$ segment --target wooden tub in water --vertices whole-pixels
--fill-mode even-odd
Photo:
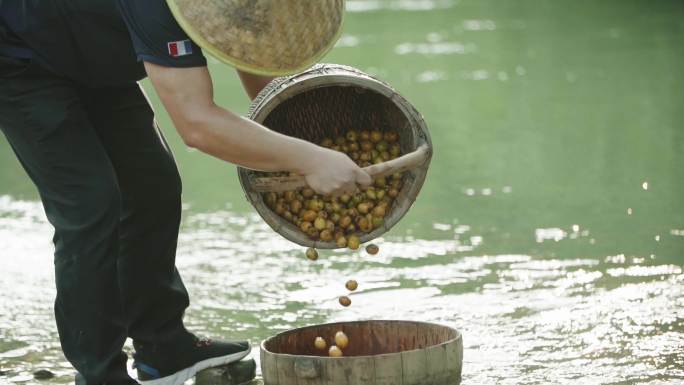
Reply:
[[[421,322],[378,320],[324,324],[295,329],[278,334],[261,343],[261,368],[265,385],[447,385],[460,384],[463,350],[461,334],[456,330],[442,325]],[[323,337],[329,346],[334,344],[334,334],[341,330],[349,337],[349,346],[343,349],[344,356],[337,358],[328,357],[327,352],[316,349],[313,342],[317,336]]]

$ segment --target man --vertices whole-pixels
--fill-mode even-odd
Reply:
[[[342,193],[370,183],[370,177],[345,155],[291,137],[283,136],[214,104],[211,78],[200,49],[178,25],[164,0],[0,0],[0,128],[39,192],[49,221],[54,225],[56,287],[55,314],[62,347],[67,358],[88,384],[131,384],[122,347],[127,337],[133,338],[138,379],[151,384],[181,383],[200,369],[241,359],[250,351],[249,343],[200,339],[185,329],[181,318],[190,300],[174,263],[180,215],[181,180],[169,149],[154,122],[154,114],[136,81],[148,76],[186,145],[229,162],[249,168],[267,171],[290,171],[304,175],[310,187],[321,193]],[[238,71],[248,95],[253,98],[271,78]]]

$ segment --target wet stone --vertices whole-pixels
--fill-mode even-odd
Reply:
[[[252,359],[239,361],[228,365],[215,367],[203,370],[197,373],[195,377],[195,385],[241,385],[246,384],[255,378],[256,372],[256,362]]]
[[[55,377],[55,374],[50,371],[45,369],[40,369],[42,370],[38,370],[33,373],[34,378],[38,380],[44,380],[51,379]]]

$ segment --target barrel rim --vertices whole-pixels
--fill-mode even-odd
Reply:
[[[269,354],[277,356],[290,357],[296,358],[300,357],[305,358],[312,358],[328,360],[333,360],[341,358],[353,359],[360,358],[364,358],[383,357],[423,350],[425,349],[457,342],[462,341],[462,335],[458,329],[445,325],[432,322],[389,319],[375,319],[371,320],[344,321],[320,324],[306,326],[283,331],[263,340],[260,344],[260,351],[265,354]],[[456,333],[456,337],[440,343],[428,346],[424,348],[405,350],[399,352],[387,353],[372,355],[334,357],[307,355],[298,355],[283,353],[278,353],[270,351],[264,347],[266,343],[285,334],[289,333],[298,332],[302,330],[319,327],[323,327],[344,324],[376,323],[377,322],[408,323],[441,327],[452,330]]]

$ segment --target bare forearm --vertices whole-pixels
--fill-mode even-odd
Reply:
[[[253,100],[258,94],[273,78],[256,75],[244,72],[238,70],[237,72],[241,80],[243,87],[251,100]]]
[[[175,122],[180,131],[192,132],[192,137],[185,141],[190,145],[205,153],[235,164],[252,169],[266,171],[292,171],[302,173],[306,166],[306,160],[316,156],[319,148],[311,143],[295,138],[283,135],[268,129],[257,123],[232,113],[218,106],[214,106],[200,112],[198,117],[189,121]]]
[[[274,132],[257,123],[241,117],[213,103],[213,86],[206,67],[182,69],[168,68],[146,62],[145,66],[152,81],[177,130],[186,144],[210,155],[244,167],[266,171],[290,171],[301,172],[306,165],[302,160],[314,155],[322,149],[310,143]],[[256,80],[265,78],[248,75],[249,79]],[[250,85],[257,87],[258,82]]]

